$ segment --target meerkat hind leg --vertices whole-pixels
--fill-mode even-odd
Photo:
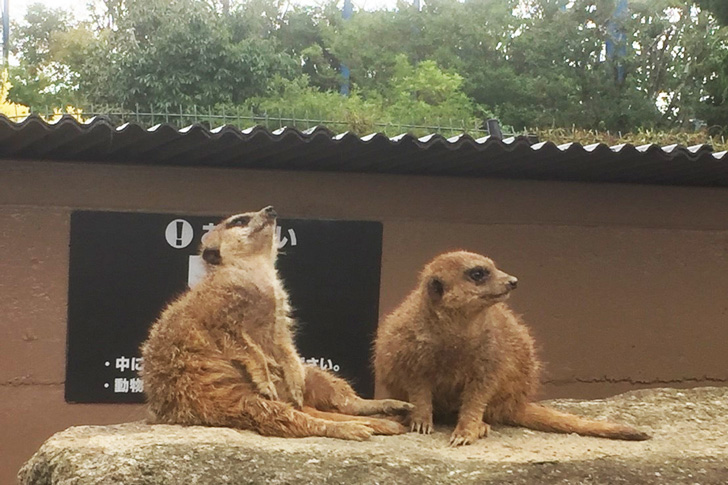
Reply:
[[[390,399],[376,400],[365,399],[358,396],[349,384],[344,380],[322,369],[311,366],[306,366],[306,375],[304,399],[304,405],[323,411],[334,411],[345,414],[359,416],[369,416],[378,414],[391,415],[410,413],[414,406],[407,402]]]
[[[287,437],[303,437],[318,436],[361,441],[368,439],[375,431],[364,423],[359,423],[350,421],[344,422],[339,422],[310,415],[295,409],[290,405],[276,401],[267,401],[264,408],[267,412],[259,414],[257,430],[264,435]]]
[[[311,416],[332,421],[343,422],[352,422],[364,425],[372,429],[374,434],[383,435],[394,435],[406,433],[406,428],[394,420],[378,418],[367,416],[359,416],[321,411],[311,407],[304,406],[302,411]]]
[[[219,399],[214,403],[208,403],[203,423],[210,426],[223,426],[254,430],[265,436],[290,437],[307,437],[318,436],[360,441],[368,439],[375,431],[364,423],[350,422],[339,422],[310,415],[295,409],[288,403],[266,399],[256,396],[240,395],[235,399],[236,390],[232,388],[218,393]]]
[[[241,379],[241,374],[228,363],[220,360],[209,359],[202,365],[188,371],[189,377],[188,383],[176,404],[173,414],[169,412],[160,416],[159,422],[180,423],[191,425],[222,426],[256,431],[265,436],[292,437],[302,437],[319,436],[362,441],[369,438],[374,430],[363,423],[347,422],[337,422],[308,415],[295,409],[288,403],[267,399],[254,390],[254,384]]]

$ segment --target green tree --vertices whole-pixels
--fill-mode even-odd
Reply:
[[[404,10],[396,11],[381,10],[372,12],[356,12],[352,18],[343,23],[340,29],[332,40],[332,49],[335,56],[350,69],[352,83],[362,90],[382,90],[389,81],[395,68],[397,52],[411,54],[411,38],[414,27],[408,24]]]
[[[13,40],[12,53],[19,59],[19,64],[10,69],[10,81],[13,86],[9,93],[9,100],[33,106],[61,107],[71,102],[73,95],[73,76],[69,68],[62,60],[67,35],[74,29],[69,13],[61,9],[53,9],[40,4],[33,4],[28,7],[24,22],[13,24]]]
[[[73,23],[63,12],[35,6],[19,29],[22,39],[14,48],[21,65],[12,71],[11,99],[35,105],[72,101],[98,104],[240,106],[259,112],[294,108],[363,121],[352,126],[373,126],[375,117],[381,124],[422,124],[431,119],[473,120],[493,115],[512,127],[575,127],[621,131],[692,126],[704,122],[725,126],[728,113],[728,28],[719,25],[723,2],[699,1],[710,10],[701,10],[688,0],[629,0],[629,13],[619,20],[613,17],[618,0],[428,0],[420,12],[407,2],[392,10],[358,11],[345,22],[334,0],[317,6],[296,6],[280,0],[101,0],[89,24]],[[625,33],[624,55],[609,57],[605,49],[615,26]],[[337,95],[342,63],[350,68],[353,95],[348,100]]]
[[[342,96],[336,91],[322,91],[310,84],[307,75],[293,80],[277,79],[275,92],[270,95],[251,99],[247,104],[258,116],[281,117],[298,120],[298,126],[306,123],[305,119],[341,121],[334,128],[338,130],[349,131],[362,135],[378,131],[392,135],[401,134],[402,125],[435,127],[439,125],[456,126],[472,129],[478,125],[478,115],[491,116],[480,111],[462,91],[462,78],[457,74],[444,71],[438,67],[434,61],[428,60],[415,65],[410,64],[404,55],[396,57],[393,77],[382,90],[362,90],[355,88],[349,96]],[[432,128],[411,129],[420,136],[430,132]]]
[[[728,25],[728,3],[723,0],[697,0],[697,4],[701,7],[711,12],[722,25]]]
[[[705,43],[703,45],[707,50],[704,62],[695,67],[700,80],[704,83],[705,94],[702,99],[703,103],[696,109],[698,116],[706,121],[708,125],[715,125],[722,126],[723,133],[728,127],[728,32],[728,2],[721,0],[698,0],[697,4],[712,14],[723,27],[719,30],[709,29],[704,38]]]
[[[462,90],[463,78],[457,73],[443,71],[434,60],[425,60],[414,66],[410,64],[404,55],[399,55],[396,59],[393,75],[385,92],[385,110],[389,119],[416,125],[461,125],[472,128],[476,123],[477,114],[483,115],[472,101]]]
[[[726,80],[726,55],[728,32],[722,28],[705,12],[699,12],[689,4],[673,0],[656,0],[649,3],[636,3],[630,28],[634,30],[633,43],[635,47],[632,57],[638,89],[651,101],[658,101],[663,107],[665,126],[690,126],[702,119],[714,119],[725,99]],[[724,117],[721,124],[727,123]]]
[[[249,97],[264,94],[268,88],[268,82],[275,76],[293,76],[296,72],[296,63],[292,57],[278,48],[277,42],[271,35],[275,20],[268,22],[261,9],[246,11],[236,9],[228,15],[223,15],[207,2],[199,0],[106,0],[103,9],[95,14],[95,25],[70,25],[60,11],[36,7],[29,12],[22,35],[26,40],[18,46],[22,66],[11,81],[16,86],[11,93],[12,99],[35,105],[40,101],[37,93],[62,93],[87,103],[134,106],[196,104],[211,106],[218,103],[241,103]],[[255,5],[274,10],[275,6],[264,0],[257,0]]]
[[[252,24],[249,18],[241,15],[222,16],[206,3],[194,0],[128,0],[116,21],[117,28],[99,32],[95,42],[86,49],[88,55],[76,71],[85,73],[78,87],[81,95],[95,102],[130,105],[197,104],[209,106],[219,103],[240,103],[249,97],[264,93],[268,82],[274,75],[292,75],[294,63],[290,56],[278,50],[274,41],[268,38],[267,26]]]
[[[303,129],[311,127],[311,122],[305,120],[326,120],[340,122],[336,124],[328,123],[335,131],[349,131],[359,134],[364,134],[377,131],[376,124],[385,122],[385,116],[381,108],[381,103],[363,98],[356,90],[346,97],[334,91],[322,91],[315,87],[310,85],[308,77],[304,75],[293,80],[279,79],[274,84],[274,92],[267,96],[252,98],[246,103],[257,116],[268,116],[274,118],[288,118],[287,126],[296,126]]]
[[[342,25],[341,13],[334,3],[329,3],[322,6],[294,6],[287,11],[274,35],[280,45],[281,49],[293,56],[299,63],[301,67],[301,73],[307,76],[310,84],[324,91],[338,89],[341,81],[340,72],[340,61],[332,51],[331,45]]]

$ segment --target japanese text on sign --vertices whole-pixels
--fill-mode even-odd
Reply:
[[[143,393],[143,381],[139,376],[133,377],[113,377],[113,392],[125,394],[128,393]],[[120,356],[112,360],[114,363],[114,369],[123,373],[129,371],[137,373],[142,370],[143,362],[143,358],[135,357]],[[108,389],[112,387],[110,382],[106,382],[103,387]],[[105,361],[105,367],[111,367],[111,361]]]

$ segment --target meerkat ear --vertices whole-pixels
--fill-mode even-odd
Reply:
[[[209,248],[205,248],[202,253],[202,257],[205,262],[212,265],[218,265],[222,263],[222,258],[219,249]]]
[[[439,302],[442,298],[444,294],[444,286],[441,280],[436,277],[432,277],[427,284],[427,291],[430,298],[433,302]]]

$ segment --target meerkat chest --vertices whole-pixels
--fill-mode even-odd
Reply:
[[[271,278],[269,274],[238,270],[221,274],[211,286],[210,291],[204,292],[203,296],[206,301],[207,307],[211,309],[212,324],[226,322],[237,328],[243,327],[252,328],[269,325],[271,321],[275,320],[278,309],[281,304],[279,294],[277,279]]]
[[[430,341],[428,346],[431,357],[430,364],[437,369],[456,369],[465,366],[472,365],[474,360],[481,360],[488,357],[489,351],[487,342],[475,341],[462,334],[454,333],[436,336]]]
[[[491,367],[490,363],[498,358],[497,331],[488,325],[481,317],[481,321],[465,322],[452,322],[456,325],[448,325],[447,330],[436,335],[431,339],[432,365],[440,369],[450,369],[455,371],[476,366],[483,369]]]
[[[278,317],[287,317],[290,313],[291,310],[288,295],[280,279],[276,278],[271,282],[271,284],[273,291],[273,295],[275,302],[276,309],[276,313]]]

